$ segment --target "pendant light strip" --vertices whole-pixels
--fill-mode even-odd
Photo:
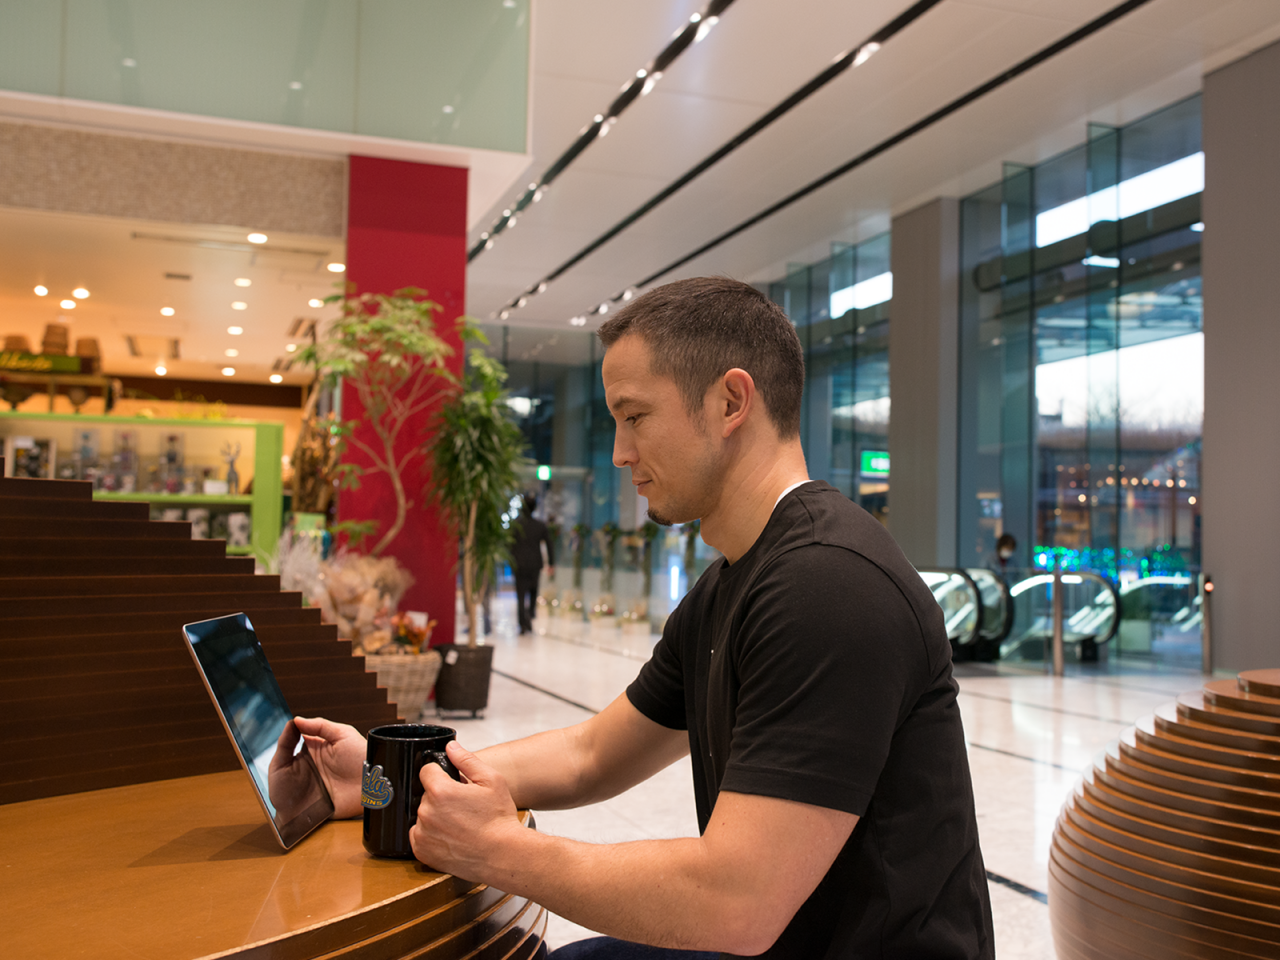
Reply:
[[[599,138],[606,136],[617,119],[636,99],[649,93],[661,78],[663,73],[687,48],[705,38],[734,0],[712,0],[702,12],[693,14],[688,22],[647,66],[637,71],[633,79],[624,84],[619,94],[603,113],[597,114],[572,143],[535,182],[530,183],[511,208],[506,209],[490,229],[481,234],[479,240],[468,252],[468,263],[493,246],[496,237],[516,224],[517,217],[532,203],[539,202],[554,180],[589,146]]]
[[[498,315],[498,319],[507,319],[511,310],[525,306],[530,297],[545,290],[546,286],[640,219],[678,191],[849,69],[860,66],[881,49],[883,44],[943,0],[919,0],[915,4],[886,24],[859,45],[837,56],[830,65],[733,137],[552,271],[504,306]]]
[[[675,261],[639,281],[633,286],[598,305],[590,313],[607,314],[610,304],[631,299],[637,289],[645,287],[846,174],[1071,47],[1146,4],[1151,0],[1128,0],[972,90],[822,176],[814,180]],[[578,326],[585,325],[585,319],[575,317],[571,322]]]

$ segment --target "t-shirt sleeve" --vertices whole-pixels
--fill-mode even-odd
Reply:
[[[635,680],[628,686],[626,693],[633,706],[652,721],[670,729],[683,730],[688,728],[686,712],[685,684],[680,637],[686,607],[682,603],[668,619],[661,638]]]
[[[854,552],[839,547],[814,544],[786,553],[765,571],[749,593],[734,654],[740,692],[721,790],[783,798],[864,815],[887,758],[893,734],[921,689],[928,668],[921,628],[912,607],[893,580],[872,562]]]

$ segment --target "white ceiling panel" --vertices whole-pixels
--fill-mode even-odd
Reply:
[[[975,189],[998,176],[1001,160],[1035,162],[1083,138],[1085,121],[1123,122],[1188,93],[1200,71],[1280,34],[1280,4],[1269,0],[1151,0],[1150,3],[669,276],[719,272],[752,279],[779,275],[786,263],[824,251],[831,240],[854,241],[884,229],[891,215],[949,188]],[[892,38],[870,62],[846,73],[572,269],[513,315],[510,323],[559,325],[616,293],[1114,7],[1108,0],[946,0]],[[469,268],[469,309],[486,319],[637,205],[909,5],[905,0],[860,4],[805,0],[784,5],[739,0],[702,44],[689,48],[653,93],[626,111],[606,139],[594,143],[558,181],[554,190]],[[644,51],[631,37],[606,56],[600,10],[579,16],[584,0],[539,0],[539,17],[562,26],[552,48],[535,51],[534,173],[545,168],[605,101],[574,97],[557,78],[598,78],[613,65],[612,82],[619,85],[661,45]],[[661,5],[660,21],[663,41],[691,12],[689,6]],[[586,16],[594,32],[576,44],[564,34]],[[537,134],[546,115],[549,126],[570,131],[549,145]],[[632,10],[617,14],[624,30],[640,30]]]

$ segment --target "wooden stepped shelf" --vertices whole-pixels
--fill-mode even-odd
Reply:
[[[1243,672],[1234,680],[1209,680],[1200,693],[1186,694],[1133,725],[1085,774],[1064,806],[1054,833],[1049,864],[1049,904],[1057,954],[1062,960],[1150,958],[1259,958],[1280,956],[1280,669]]]
[[[278,576],[255,576],[253,559],[226,557],[221,541],[191,540],[190,523],[151,521],[146,503],[94,499],[88,482],[2,478],[0,482],[0,733],[7,749],[0,761],[0,804],[172,778],[234,770],[239,765],[181,637],[182,624],[238,612],[248,613],[291,708],[301,715],[324,715],[361,729],[397,720],[395,709],[347,642],[338,641],[335,627],[320,623],[319,610],[302,607],[300,594],[281,592]]]

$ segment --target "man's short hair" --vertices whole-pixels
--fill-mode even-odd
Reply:
[[[675,281],[645,293],[600,326],[598,336],[607,349],[626,334],[637,334],[651,351],[653,373],[674,379],[691,416],[701,413],[707,389],[728,370],[739,367],[751,375],[767,412],[781,439],[791,439],[799,435],[804,379],[804,355],[796,331],[780,307],[750,285],[723,277],[704,277]]]

